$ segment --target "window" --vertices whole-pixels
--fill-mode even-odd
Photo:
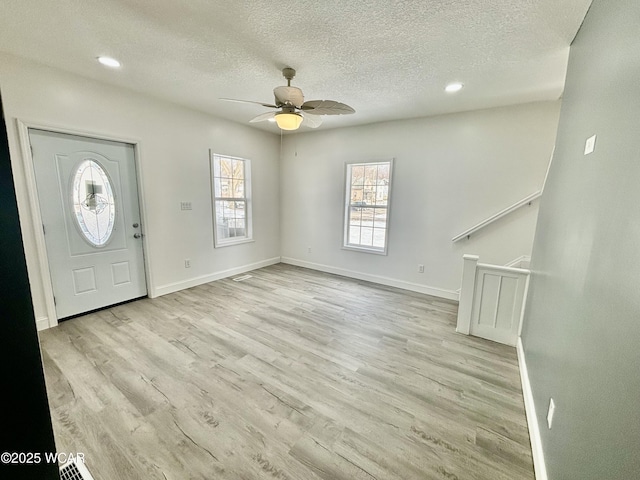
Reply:
[[[215,247],[219,247],[252,241],[251,206],[250,160],[224,156],[211,153],[213,190],[214,230]]]
[[[90,244],[96,247],[104,247],[111,237],[114,228],[116,207],[115,200],[109,179],[104,169],[94,160],[86,159],[77,166],[73,176],[71,198],[74,217],[83,236]]]
[[[355,249],[373,253],[386,254],[389,222],[389,205],[393,160],[380,162],[360,163],[347,164],[346,169],[345,229],[344,242],[344,248]]]

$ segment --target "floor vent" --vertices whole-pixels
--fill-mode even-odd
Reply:
[[[72,460],[73,461],[69,461],[60,467],[60,476],[61,480],[94,480],[92,476],[82,462],[78,463]]]
[[[244,275],[237,277],[233,278],[233,281],[239,282],[242,281],[252,278],[252,275]]]

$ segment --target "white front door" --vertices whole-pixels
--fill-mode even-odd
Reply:
[[[134,147],[129,144],[31,129],[29,134],[50,271],[58,319],[64,318],[147,295],[143,258],[142,232],[139,209],[134,152]]]

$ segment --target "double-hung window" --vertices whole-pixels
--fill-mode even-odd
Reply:
[[[345,205],[344,248],[355,249],[372,253],[386,254],[387,249],[389,225],[389,213],[393,159],[388,161],[361,163],[347,163],[346,168],[346,186]]]
[[[214,235],[215,247],[220,247],[252,241],[251,202],[251,189],[250,160],[220,155],[211,153],[213,197]]]

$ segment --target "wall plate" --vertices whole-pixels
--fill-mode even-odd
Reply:
[[[548,411],[547,418],[548,428],[550,429],[552,428],[553,418],[555,410],[555,404],[553,398],[550,398],[549,406]]]
[[[584,155],[587,155],[593,153],[595,149],[596,137],[596,135],[593,135],[593,136],[587,139],[585,144],[585,148]]]

